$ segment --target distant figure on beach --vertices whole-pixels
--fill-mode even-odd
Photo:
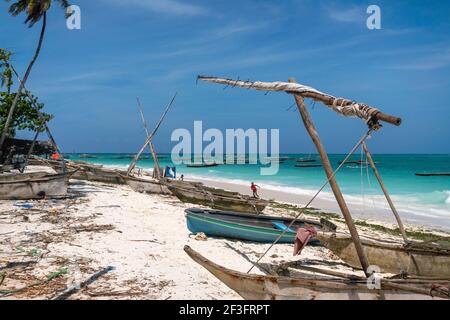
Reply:
[[[181,174],[180,177],[180,181],[184,181],[184,174]]]
[[[251,182],[251,186],[250,187],[253,193],[253,197],[255,198],[259,198],[258,191],[257,193],[257,188],[259,188],[261,187],[257,185],[253,183],[255,182]]]
[[[54,160],[59,160],[60,159],[60,155],[58,153],[54,153],[51,155],[51,159]]]

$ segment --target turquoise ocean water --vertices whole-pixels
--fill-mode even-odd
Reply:
[[[373,156],[384,182],[400,211],[405,215],[434,219],[435,222],[450,226],[450,177],[418,177],[414,173],[431,172],[450,172],[450,155],[440,155],[406,154],[399,155],[387,154],[377,154]],[[297,158],[307,158],[318,159],[318,155],[292,154],[282,154],[279,158],[288,157],[289,159],[279,164],[279,170],[276,175],[266,176],[260,175],[261,165],[244,164],[246,165],[230,164],[207,168],[188,168],[184,165],[177,166],[178,175],[182,173],[187,177],[206,177],[210,179],[247,184],[253,181],[264,188],[291,192],[297,194],[312,195],[326,180],[323,168],[295,168]],[[354,164],[346,164],[337,175],[337,179],[346,197],[349,202],[370,207],[377,203],[385,203],[381,190],[371,170],[364,165]],[[89,154],[90,159],[78,154],[69,154],[71,160],[81,160],[116,167],[127,167],[131,160],[129,154]],[[139,162],[139,166],[145,168],[153,168],[153,162],[147,154],[144,159]],[[171,165],[171,159],[170,154],[160,154],[160,166]],[[332,154],[330,160],[335,168],[346,155]],[[332,199],[329,187],[327,187],[321,197]],[[362,159],[360,154],[356,154],[349,160],[357,161]]]

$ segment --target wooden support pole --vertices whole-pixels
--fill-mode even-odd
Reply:
[[[12,70],[16,76],[19,82],[19,83],[23,84],[23,90],[26,95],[32,104],[36,109],[37,110],[39,119],[42,121],[42,125],[45,129],[49,139],[55,149],[62,158],[62,166],[63,172],[67,172],[66,167],[65,161],[61,152],[48,126],[48,125],[39,109],[30,93],[26,88],[21,79],[19,75],[16,71],[14,67],[11,65]],[[30,155],[34,147],[34,141],[31,149],[30,147],[30,151],[27,157],[27,162]],[[38,133],[37,131],[35,139],[37,139]]]
[[[149,149],[154,161],[154,169],[156,173],[158,181],[160,178],[161,180],[161,174],[158,160],[156,152],[152,141],[150,141],[149,144]],[[150,134],[148,130],[147,122],[146,122],[142,107],[139,99],[137,96],[137,100],[138,106],[146,135],[147,139],[148,138]]]
[[[391,209],[396,219],[402,236],[406,244],[407,243],[409,242],[401,218],[397,211],[393,202],[386,188],[385,187],[380,174],[379,173],[365,142],[363,142],[362,145],[366,155],[368,161],[379,183],[382,190]]]
[[[304,124],[307,131],[316,147],[321,158],[324,169],[337,202],[343,215],[350,232],[354,245],[362,267],[366,275],[369,276],[368,271],[369,263],[360,240],[360,238],[352,217],[349,210],[339,186],[333,174],[333,170],[326,151],[322,143],[308,111],[301,96],[294,94],[295,100],[301,115]],[[289,83],[296,83],[295,79],[290,78]]]
[[[150,144],[152,140],[154,135],[155,135],[161,124],[167,114],[173,103],[177,95],[177,93],[176,92],[171,101],[166,108],[163,114],[159,120],[156,126],[152,132],[147,138],[144,144],[139,151],[135,156],[129,167],[128,166],[127,175],[131,173],[135,166],[141,155],[144,151],[146,147]]]
[[[295,94],[304,98],[310,98],[316,101],[321,102],[326,106],[336,112],[344,116],[357,117],[374,124],[379,120],[398,126],[402,123],[401,118],[386,114],[375,108],[363,103],[357,103],[352,100],[344,98],[339,98],[323,92],[311,87],[297,83],[275,82],[247,81],[220,78],[208,76],[198,76],[198,80],[211,82],[233,87],[238,87],[250,89],[266,91],[285,92]]]

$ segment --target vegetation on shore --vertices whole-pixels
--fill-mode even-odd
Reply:
[[[432,231],[415,229],[407,229],[406,232],[408,237],[413,240],[419,240],[427,242],[437,242],[437,243],[450,245],[450,236],[433,233]],[[366,228],[372,231],[380,232],[392,236],[400,237],[401,235],[399,228],[391,228],[380,224],[364,221],[366,220],[355,220],[355,224],[360,227]],[[319,209],[311,208],[303,210],[304,215],[333,220],[338,222],[345,223],[343,218],[339,214],[320,211]],[[269,205],[275,209],[282,209],[290,211],[290,215],[294,215],[300,212],[302,208],[295,205],[284,203],[274,202]]]
[[[31,94],[27,95],[22,94],[19,98],[14,111],[11,122],[6,133],[6,137],[14,137],[17,130],[30,130],[36,132],[44,132],[43,121],[48,122],[53,119],[53,115],[42,112],[44,104],[39,102],[37,97]],[[16,94],[15,92],[11,92],[11,89],[14,83],[13,78],[14,72],[10,60],[13,52],[0,48],[0,74],[2,90],[0,92],[0,131],[3,131],[5,123],[7,118]]]

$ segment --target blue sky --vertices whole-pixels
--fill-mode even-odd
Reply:
[[[314,150],[296,112],[285,110],[294,102],[292,97],[282,93],[265,93],[223,87],[205,83],[196,84],[195,78],[199,74],[266,81],[285,81],[290,77],[328,93],[349,98],[375,106],[386,112],[404,118],[402,127],[386,126],[370,140],[371,151],[381,153],[449,153],[450,77],[450,2],[410,0],[384,1],[337,1],[295,0],[273,1],[255,0],[235,1],[127,0],[71,1],[81,7],[82,30],[67,30],[60,7],[51,7],[46,37],[41,54],[29,79],[28,86],[57,118],[50,123],[56,138],[65,152],[133,152],[140,148],[144,135],[136,105],[136,96],[140,96],[150,127],[154,124],[176,90],[179,97],[155,140],[158,151],[169,152],[174,145],[170,140],[170,133],[177,128],[193,129],[193,120],[203,120],[204,128],[279,128],[281,152],[310,152]],[[318,103],[310,110],[329,152],[347,152],[365,130],[363,121],[340,117]],[[24,16],[12,17],[7,13],[8,3],[0,1],[0,46],[15,51],[13,61],[22,74],[35,49],[40,26],[29,29],[23,24]],[[382,15],[382,30],[370,30],[366,28],[367,8],[371,4],[380,5]]]

